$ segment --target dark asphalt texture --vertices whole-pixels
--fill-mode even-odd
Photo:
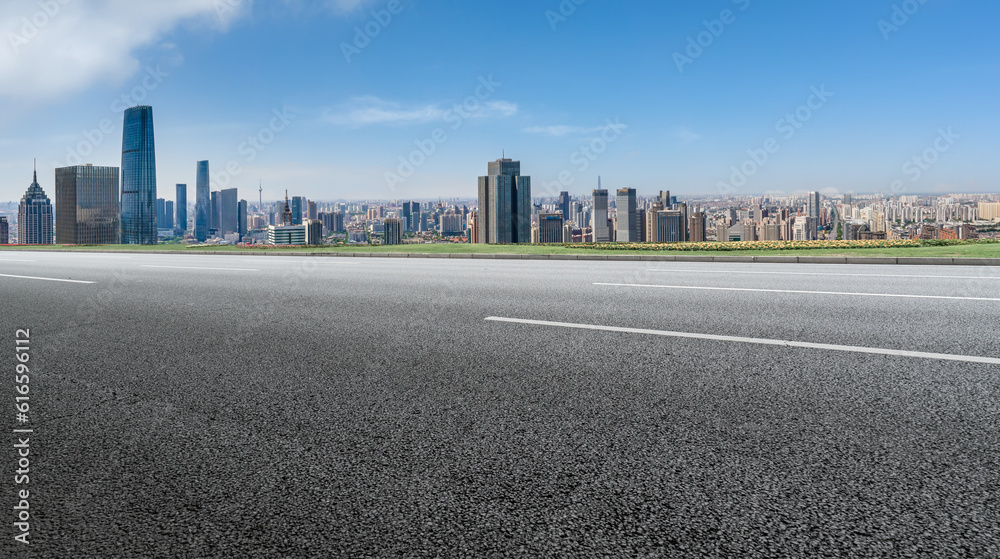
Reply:
[[[0,252],[0,273],[96,281],[89,285],[0,277],[0,333],[8,339],[2,398],[13,399],[14,329],[31,328],[31,546],[13,542],[14,449],[2,451],[6,527],[2,557],[1000,557],[1000,366],[492,322],[492,316],[994,357],[1000,356],[1000,302],[684,290],[596,286],[595,282],[932,295],[1000,298],[1000,268],[317,258]],[[249,271],[156,268],[147,266],[241,268]]]

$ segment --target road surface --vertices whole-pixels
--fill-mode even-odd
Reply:
[[[31,329],[30,421],[18,425],[10,405],[8,426],[30,429],[30,547],[13,541],[15,448],[2,452],[8,533],[0,555],[34,557],[221,557],[742,556],[998,556],[1000,550],[1000,268],[522,261],[0,252],[1,321],[8,351],[3,398],[14,399],[15,329]]]

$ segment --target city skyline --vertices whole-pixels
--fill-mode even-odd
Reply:
[[[924,3],[912,14],[895,14],[892,2],[760,4],[747,0],[619,7],[587,2],[562,15],[560,7],[514,2],[505,9],[521,23],[510,46],[478,44],[465,21],[487,21],[489,9],[479,6],[442,7],[403,2],[392,15],[388,2],[335,2],[322,9],[302,2],[271,6],[235,0],[207,1],[166,8],[133,5],[123,14],[108,13],[105,3],[66,4],[24,44],[14,39],[0,55],[0,81],[39,87],[0,88],[3,155],[0,159],[0,201],[19,198],[21,169],[37,154],[42,177],[54,176],[54,168],[81,164],[118,165],[114,145],[121,134],[120,113],[130,105],[147,104],[157,107],[158,179],[162,184],[193,183],[190,161],[213,160],[213,189],[253,189],[262,179],[265,199],[278,200],[286,187],[313,199],[423,199],[469,195],[467,177],[478,175],[477,161],[495,159],[503,150],[532,166],[536,192],[586,194],[603,174],[608,187],[699,194],[715,192],[899,192],[916,193],[1000,191],[1000,175],[988,162],[1000,146],[983,111],[997,89],[996,64],[988,45],[991,5]],[[110,33],[124,29],[126,17],[131,27],[120,45],[98,36],[93,59],[69,73],[63,46],[91,22]],[[40,8],[33,2],[8,2],[0,26],[13,35],[23,36],[23,21]],[[626,26],[649,40],[593,41],[604,30]],[[440,42],[410,49],[415,38],[430,33]],[[263,35],[282,48],[266,51],[256,47]],[[251,99],[233,94],[233,86],[260,92]],[[941,78],[929,83],[913,71],[915,66]],[[290,65],[287,54],[315,52]],[[563,69],[550,76],[550,60],[559,60]],[[651,25],[664,27],[655,34],[642,32]],[[403,66],[393,57],[407,52]],[[391,78],[379,70],[394,67]]]

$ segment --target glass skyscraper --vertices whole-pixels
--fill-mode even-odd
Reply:
[[[82,165],[55,169],[56,215],[57,219],[56,236],[57,244],[116,244],[120,242],[119,168],[103,166]]]
[[[187,213],[187,184],[176,184],[176,208],[175,229],[182,234],[188,229]]]
[[[617,189],[616,206],[616,242],[640,242],[638,227],[638,220],[636,192],[634,188]]]
[[[609,242],[611,239],[611,230],[609,224],[609,209],[608,190],[599,188],[593,191],[593,204],[592,227],[593,240],[596,242]]]
[[[54,237],[53,232],[53,210],[51,202],[37,181],[37,170],[33,176],[33,181],[20,202],[18,210],[18,244],[26,245],[53,244]]]
[[[124,126],[122,150],[121,183],[121,243],[126,244],[157,244],[156,178],[153,115],[151,106],[136,106],[126,110],[124,114]]]
[[[195,237],[197,241],[203,242],[208,239],[210,221],[211,199],[209,173],[209,161],[198,161],[196,168],[196,197],[195,220]]]

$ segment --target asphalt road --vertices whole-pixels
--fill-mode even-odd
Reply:
[[[30,421],[18,425],[7,403],[9,428],[30,428],[30,546],[14,542],[15,435],[1,453],[6,534],[0,556],[51,557],[547,557],[682,557],[1000,557],[1000,268],[317,258],[0,252],[0,335],[7,337],[1,399],[14,399],[15,328],[31,329]],[[490,317],[560,324],[501,322]]]

